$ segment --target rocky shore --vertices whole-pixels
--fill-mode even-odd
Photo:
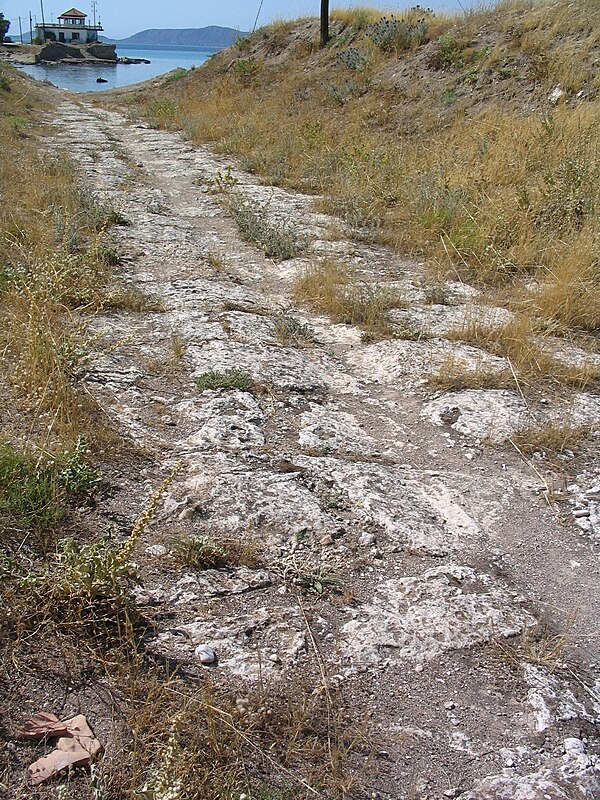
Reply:
[[[118,57],[116,51],[116,45],[97,42],[84,45],[72,45],[59,42],[47,42],[42,45],[9,44],[0,47],[0,61],[6,61],[19,65],[29,65],[50,63],[73,64],[111,64],[121,63],[128,64],[151,63],[146,59],[134,59],[127,57]]]

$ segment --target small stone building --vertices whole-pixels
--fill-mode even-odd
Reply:
[[[85,44],[97,42],[99,32],[103,30],[99,20],[97,24],[88,24],[86,14],[75,8],[72,8],[59,16],[57,23],[36,24],[35,34],[37,38],[46,41],[56,41],[71,44]]]

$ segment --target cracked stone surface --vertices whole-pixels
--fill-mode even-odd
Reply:
[[[135,589],[136,602],[161,610],[148,650],[196,676],[208,670],[212,680],[285,681],[299,674],[316,687],[325,675],[345,692],[347,706],[367,712],[377,748],[363,763],[357,753],[357,798],[392,799],[462,797],[470,800],[600,798],[599,752],[600,682],[597,623],[600,617],[598,475],[592,459],[582,466],[560,506],[546,501],[545,461],[524,459],[506,442],[519,430],[562,418],[600,430],[600,399],[591,391],[530,405],[514,390],[469,390],[433,395],[427,380],[450,363],[505,374],[508,361],[447,336],[474,321],[493,328],[511,321],[507,311],[485,305],[476,287],[450,282],[430,293],[424,266],[378,246],[327,237],[338,221],[315,211],[313,198],[262,185],[232,164],[241,192],[268,204],[273,218],[292,223],[309,244],[305,257],[275,265],[242,239],[214,192],[211,179],[231,163],[205,148],[193,148],[176,133],[151,130],[115,112],[68,100],[53,109],[54,133],[48,147],[69,152],[80,165],[90,188],[125,214],[131,224],[113,231],[122,256],[117,280],[159,299],[164,311],[107,311],[90,322],[94,351],[84,380],[121,431],[143,449],[149,465],[124,478],[111,500],[119,536],[176,463],[181,467],[136,553],[142,584]],[[293,281],[314,257],[340,257],[364,280],[380,280],[399,291],[409,307],[390,316],[398,336],[407,328],[430,337],[363,342],[361,330],[293,306]],[[177,541],[238,541],[252,547],[263,563],[204,570],[191,568],[176,557]],[[199,389],[195,380],[207,371],[243,370],[256,382],[252,392]],[[298,346],[278,340],[276,322],[289,317],[310,327],[312,338]],[[598,357],[557,340],[552,343],[565,363],[590,364]],[[542,622],[536,646],[529,644],[537,621]]]

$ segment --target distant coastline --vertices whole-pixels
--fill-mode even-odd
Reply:
[[[218,26],[210,26],[202,28],[176,29],[147,29],[124,39],[117,39],[101,37],[102,42],[114,44],[118,47],[143,46],[188,47],[219,49],[231,46],[235,41],[248,35],[248,33],[230,28]]]

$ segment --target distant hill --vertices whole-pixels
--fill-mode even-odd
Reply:
[[[231,28],[216,26],[209,26],[202,28],[180,29],[148,29],[135,34],[127,38],[118,40],[101,37],[102,41],[114,43],[118,45],[154,45],[223,48],[228,47],[241,37],[247,36],[247,32],[241,32]]]

